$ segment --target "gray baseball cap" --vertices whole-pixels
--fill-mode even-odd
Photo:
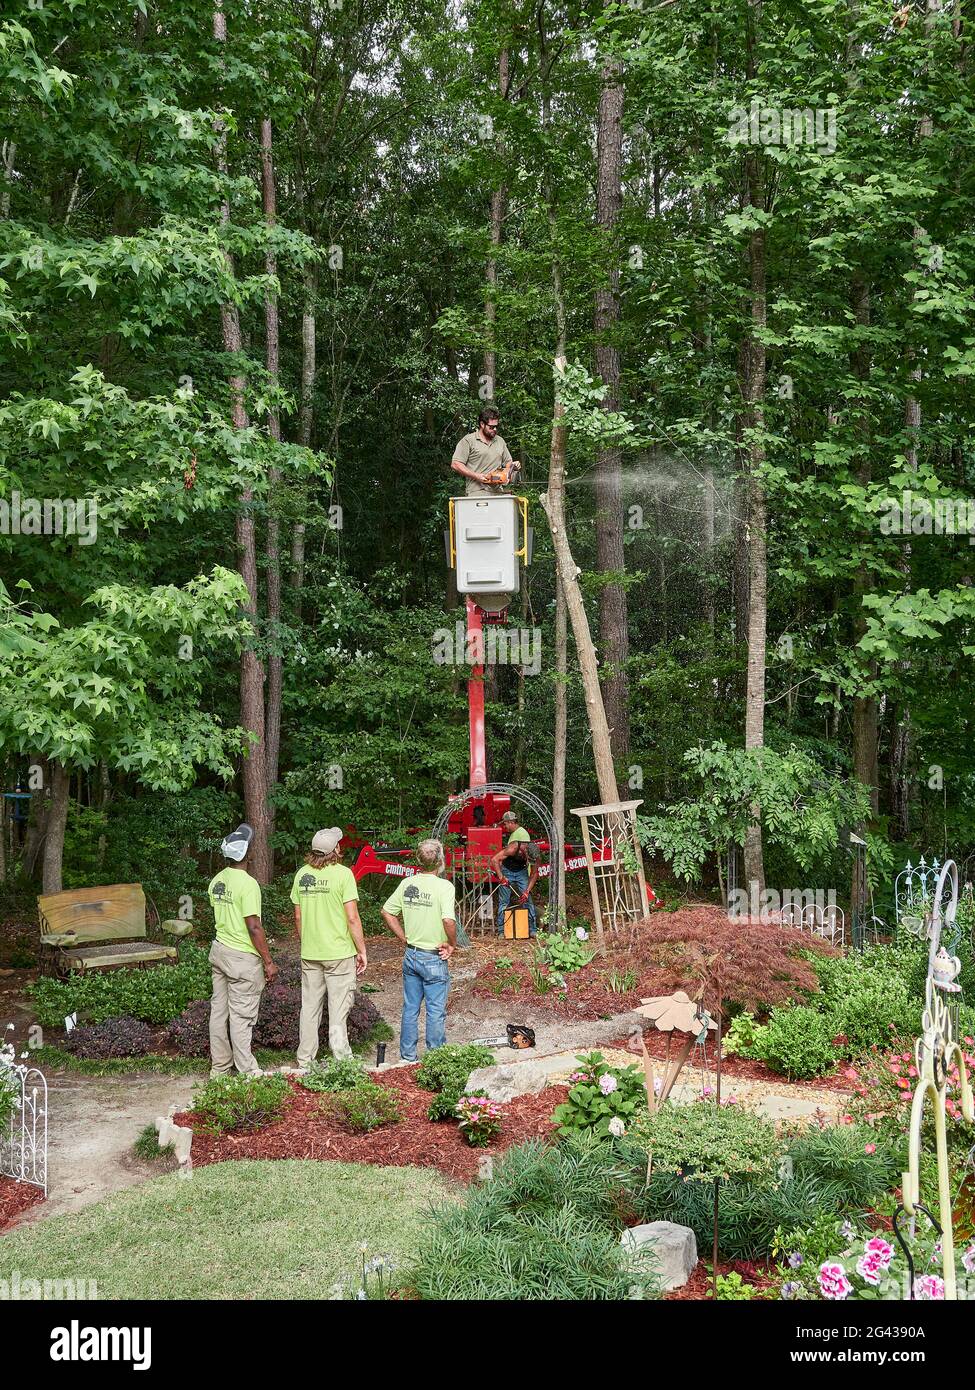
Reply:
[[[228,834],[221,843],[221,851],[224,857],[235,862],[239,862],[245,858],[254,835],[253,827],[246,823],[241,823],[236,829]]]

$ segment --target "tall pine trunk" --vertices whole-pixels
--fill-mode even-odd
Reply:
[[[597,123],[597,176],[596,221],[605,238],[602,249],[610,257],[607,281],[596,290],[594,319],[596,371],[607,389],[602,406],[608,411],[618,410],[620,385],[620,355],[614,338],[619,322],[619,271],[615,235],[622,202],[622,115],[624,99],[620,61],[608,58],[603,64]],[[620,760],[629,750],[628,686],[626,666],[629,651],[626,590],[621,583],[602,583],[599,592],[599,630],[602,661],[601,683],[614,756]],[[622,457],[619,447],[599,450],[595,474],[597,569],[603,574],[621,574],[625,567],[623,538]]]
[[[249,643],[242,652],[240,675],[240,721],[248,741],[242,764],[242,779],[245,815],[254,832],[249,858],[249,870],[260,883],[267,883],[272,878],[268,835],[267,774],[265,747],[264,671],[253,645]],[[254,640],[257,634],[258,598],[258,578],[255,522],[253,512],[253,490],[246,487],[241,496],[236,525],[236,536],[240,570],[248,595],[245,610],[252,624]],[[221,325],[224,350],[229,354],[241,354],[242,342],[239,315],[235,304],[229,302],[221,305]],[[236,430],[245,430],[249,424],[244,398],[246,380],[236,369],[230,377],[231,423]],[[226,125],[219,115],[216,120],[218,173],[226,180],[228,176]],[[216,0],[213,21],[214,38],[219,44],[226,45],[227,31],[221,0]],[[225,197],[221,209],[221,223],[225,230],[230,224],[229,198]],[[228,249],[223,252],[229,271],[233,273],[233,261]]]
[[[266,551],[267,581],[267,615],[271,646],[268,658],[265,756],[266,760],[268,790],[273,793],[278,777],[280,746],[282,691],[282,661],[279,636],[281,615],[280,527],[276,510],[281,477],[279,468],[273,464],[269,471],[269,494]],[[272,120],[265,118],[261,124],[261,158],[263,207],[266,226],[269,232],[273,231],[276,221],[276,199],[273,160]],[[279,379],[279,312],[276,292],[269,291],[265,299],[265,326],[266,366],[272,387],[277,386]],[[268,434],[273,441],[281,442],[280,420],[277,408],[273,406],[268,413]],[[265,258],[265,270],[269,277],[277,277],[276,253],[269,243]],[[273,807],[268,807],[268,835],[273,835],[274,821]]]
[[[51,782],[51,799],[47,819],[47,830],[43,848],[42,891],[46,894],[62,892],[63,853],[70,797],[70,775],[60,760],[52,760],[50,764]]]

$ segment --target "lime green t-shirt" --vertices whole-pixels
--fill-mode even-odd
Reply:
[[[228,866],[215,876],[208,888],[208,897],[214,912],[217,940],[228,947],[253,954],[259,954],[252,943],[244,918],[254,915],[261,917],[261,890],[257,880],[244,870]]]
[[[290,901],[301,908],[301,957],[306,960],[327,961],[346,959],[356,954],[356,947],[349,931],[344,903],[359,901],[358,889],[352,870],[341,864],[332,864],[316,869],[306,865],[295,873]]]
[[[384,910],[402,919],[405,934],[409,945],[431,949],[447,943],[448,939],[443,926],[443,919],[453,920],[455,913],[455,890],[453,885],[445,879],[431,873],[419,873],[402,881],[384,905]]]

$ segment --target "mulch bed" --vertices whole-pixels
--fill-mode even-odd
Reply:
[[[738,1260],[727,1262],[718,1260],[718,1276],[726,1276],[733,1271],[739,1273],[745,1283],[755,1287],[758,1296],[775,1287],[775,1282],[763,1266],[750,1261]],[[674,1301],[703,1301],[711,1298],[712,1278],[703,1261],[699,1261],[686,1284],[665,1294],[663,1299]],[[766,1293],[765,1297],[772,1296]]]
[[[364,1134],[348,1133],[322,1112],[321,1097],[292,1082],[292,1094],[281,1119],[254,1133],[211,1135],[199,1131],[193,1111],[175,1115],[175,1123],[194,1126],[193,1163],[200,1164],[243,1159],[315,1159],[388,1166],[434,1167],[448,1177],[466,1183],[476,1178],[480,1155],[497,1154],[514,1145],[553,1133],[550,1115],[567,1094],[567,1087],[549,1086],[540,1095],[519,1097],[503,1106],[503,1129],[493,1144],[484,1148],[468,1146],[455,1122],[431,1122],[425,1115],[434,1094],[416,1085],[413,1068],[404,1068],[375,1077],[381,1085],[398,1094],[403,1120]]]
[[[0,1176],[0,1232],[17,1223],[26,1211],[45,1200],[43,1191],[34,1185],[24,1182],[18,1182],[6,1176]]]

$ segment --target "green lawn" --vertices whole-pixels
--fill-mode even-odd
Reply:
[[[339,1280],[351,1282],[361,1264],[360,1245],[366,1240],[370,1256],[383,1255],[401,1267],[414,1247],[418,1226],[430,1204],[449,1192],[445,1180],[431,1170],[295,1160],[226,1162],[197,1168],[188,1181],[169,1174],[72,1215],[51,1218],[0,1237],[0,1279],[9,1280],[16,1269],[23,1278],[96,1280],[99,1298],[170,1299],[322,1299]]]

